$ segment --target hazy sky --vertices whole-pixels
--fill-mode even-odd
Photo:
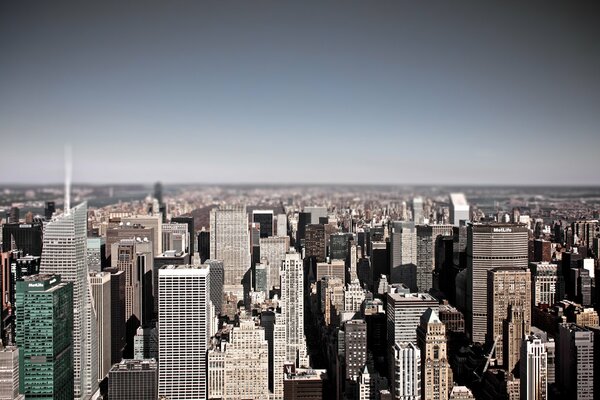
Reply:
[[[12,2],[0,4],[0,182],[61,182],[63,175],[63,145],[72,143],[75,182],[275,182],[509,184],[600,184],[600,7],[592,2],[494,3],[363,1],[358,2],[248,1],[202,2],[79,2],[67,6],[52,2]]]

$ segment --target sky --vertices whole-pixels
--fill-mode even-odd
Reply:
[[[68,142],[73,150],[73,181],[83,183],[276,183],[600,185],[600,6],[591,2],[480,2],[325,1],[75,2],[4,2],[0,3],[0,183],[53,183],[63,181],[64,147]]]

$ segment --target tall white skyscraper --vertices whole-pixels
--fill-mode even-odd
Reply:
[[[393,348],[393,363],[392,386],[394,399],[409,400],[421,400],[421,351],[413,342],[403,343],[396,343]]]
[[[304,314],[303,291],[303,263],[299,253],[287,253],[281,268],[281,305],[283,320],[286,327],[286,341],[287,345],[286,354],[287,361],[299,364],[305,363],[306,353],[306,343],[304,333]]]
[[[46,226],[43,239],[43,247],[40,272],[46,274],[59,274],[64,282],[73,282],[73,317],[74,321],[73,334],[74,376],[74,394],[76,399],[88,399],[98,390],[98,334],[96,324],[96,318],[89,278],[86,253],[87,249],[87,205],[85,202],[52,219]]]
[[[470,221],[470,207],[463,193],[450,193],[450,222],[455,226],[459,226],[461,221]]]
[[[547,356],[546,347],[540,338],[533,335],[525,337],[522,343],[520,364],[521,394],[521,399],[526,400],[543,400],[547,399],[548,373]]]
[[[208,344],[210,336],[210,270],[206,266],[196,265],[170,265],[159,269],[159,379],[158,388],[159,396],[164,396],[171,400],[196,400],[207,399],[207,373],[206,369]]]
[[[210,211],[210,259],[223,261],[225,273],[224,292],[231,292],[237,295],[239,299],[243,298],[243,279],[251,266],[249,233],[248,224],[248,219],[245,206],[222,206]]]

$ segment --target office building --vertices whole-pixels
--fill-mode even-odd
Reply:
[[[269,399],[268,383],[269,379],[268,344],[265,338],[265,329],[256,325],[253,320],[242,319],[239,326],[231,329],[228,342],[223,342],[208,351],[208,364],[213,367],[208,369],[209,398],[214,399],[219,398],[235,400],[252,399]]]
[[[266,258],[267,262],[268,289],[271,290],[275,287],[280,288],[280,278],[279,273],[281,265],[290,246],[289,237],[280,237],[276,237],[260,238],[259,241],[260,253],[261,259]]]
[[[546,349],[542,341],[539,337],[532,335],[527,335],[523,341],[521,349],[520,375],[521,385],[520,383],[521,391],[520,398],[524,400],[544,400],[548,398],[548,362]]]
[[[321,206],[306,206],[308,207],[304,207],[304,213],[308,213],[310,216],[310,224],[320,224],[321,219],[327,219],[328,216],[327,211],[327,207]]]
[[[454,386],[452,389],[451,394],[450,392],[449,400],[475,400],[475,398],[473,394],[470,389],[469,389],[465,386]]]
[[[342,283],[345,282],[346,274],[345,262],[341,260],[332,260],[328,262],[317,263],[316,268],[316,280],[318,281],[322,279],[326,276],[335,277],[340,279]]]
[[[536,306],[542,304],[546,304],[550,306],[563,299],[564,295],[564,283],[562,275],[559,274],[557,264],[545,262],[531,262],[529,266],[532,278],[532,287],[533,305]]]
[[[213,259],[223,261],[225,274],[224,291],[233,293],[241,300],[244,296],[244,285],[247,274],[251,266],[250,251],[250,240],[249,236],[247,215],[245,206],[221,206],[217,208],[210,211],[210,258]]]
[[[433,236],[433,229],[427,225],[420,225],[416,227],[416,279],[417,291],[427,293],[433,286],[433,275],[435,264],[434,265],[435,244]]]
[[[526,268],[528,264],[528,229],[525,225],[492,223],[493,224],[475,224],[467,227],[467,311],[465,315],[470,317],[468,328],[473,342],[484,343],[487,335],[488,307],[488,285],[487,274],[490,269],[499,267],[510,268]]]
[[[343,310],[347,312],[351,312],[358,313],[360,310],[363,303],[367,296],[368,292],[364,289],[363,289],[358,280],[354,280],[353,282],[346,285],[344,291],[344,305]],[[371,294],[368,295],[371,296]]]
[[[204,265],[208,265],[210,269],[210,299],[215,309],[215,315],[218,316],[223,312],[223,299],[224,277],[225,275],[223,262],[221,261],[208,259],[203,262]]]
[[[284,400],[320,400],[324,399],[323,389],[324,385],[324,382],[327,378],[326,370],[322,369],[308,369],[296,368],[292,365],[285,365],[283,382],[284,388]]]
[[[158,329],[154,327],[152,328],[147,328],[139,327],[136,332],[134,339],[134,354],[133,358],[138,360],[151,359],[158,359]]]
[[[265,238],[274,236],[274,215],[273,210],[252,210],[252,222],[260,224],[260,238]]]
[[[488,330],[488,343],[496,342],[496,360],[499,365],[506,366],[504,343],[504,321],[508,319],[510,310],[519,308],[519,320],[521,325],[515,328],[522,333],[516,341],[516,346],[510,348],[510,351],[516,353],[517,360],[520,353],[520,343],[524,333],[528,333],[531,325],[531,275],[529,270],[525,268],[494,268],[488,272]]]
[[[188,247],[185,252],[193,255],[196,251],[195,245],[196,235],[195,236],[194,218],[191,216],[180,216],[176,217],[172,217],[171,220],[172,223],[182,224],[186,224],[188,229]]]
[[[326,243],[325,226],[318,224],[311,224],[306,226],[306,230],[304,242],[305,258],[309,258],[314,257],[316,262],[326,262]]]
[[[118,242],[123,239],[139,239],[143,242],[148,243],[152,243],[152,247],[154,256],[161,253],[154,253],[154,246],[153,241],[155,236],[155,229],[151,227],[147,227],[139,224],[125,223],[121,222],[117,225],[111,227],[110,223],[106,232],[105,255],[110,265],[113,265],[111,260],[113,244]],[[161,245],[162,247],[162,240]]]
[[[415,224],[422,224],[424,221],[424,217],[423,198],[421,197],[414,197],[412,203],[412,213],[413,219],[412,219]]]
[[[147,239],[153,243],[152,254],[155,255],[163,253],[162,246],[162,236],[163,214],[159,213],[155,213],[154,215],[139,215],[124,217],[121,220],[125,226],[139,226],[152,229],[152,238]],[[107,246],[109,245],[108,238],[107,240]]]
[[[118,363],[122,360],[126,342],[126,330],[125,307],[125,273],[115,268],[108,268],[103,271],[111,274],[110,284],[111,290],[110,296],[111,298],[111,333],[110,337],[111,365]]]
[[[196,400],[207,399],[207,372],[206,368],[207,360],[206,356],[211,329],[210,312],[210,283],[209,268],[196,265],[184,265],[180,266],[165,266],[159,270],[159,372],[158,395],[167,397],[171,400]]]
[[[254,274],[254,291],[259,292],[264,294],[265,298],[268,298],[268,292],[269,294],[268,285],[268,278],[267,271],[268,265],[266,264],[266,259],[262,259],[265,263],[259,263],[255,265]]]
[[[591,400],[595,398],[594,387],[594,366],[595,362],[594,357],[594,336],[591,330],[572,324],[561,324],[559,327],[557,347],[557,363],[556,370],[558,374],[557,379],[558,384],[563,390],[564,398],[587,400]]]
[[[89,272],[101,271],[103,266],[106,261],[105,239],[102,237],[87,237],[87,263]]]
[[[98,379],[101,380],[107,376],[112,365],[111,358],[112,354],[111,341],[111,323],[112,319],[111,312],[111,276],[110,272],[90,272],[90,282],[96,315],[96,324],[98,331]]]
[[[299,253],[287,253],[281,268],[281,299],[280,303],[283,322],[286,328],[286,360],[296,365],[303,366],[306,362],[307,353],[305,336],[304,335],[304,298],[303,294],[304,286],[303,263]]]
[[[421,400],[421,351],[413,342],[401,342],[395,343],[392,349],[393,360],[392,365],[392,387],[394,399],[409,400]]]
[[[154,400],[158,399],[158,372],[157,361],[150,359],[145,360],[124,360],[119,363],[114,365],[110,370],[108,384],[108,398],[111,400]]]
[[[0,400],[23,400],[26,398],[19,391],[19,349],[14,346],[9,346],[5,347],[0,344]]]
[[[439,305],[437,300],[429,294],[417,293],[387,293],[387,304],[388,348],[392,348],[394,344],[403,342],[410,343],[417,343],[417,335],[416,330],[420,323],[421,316],[430,308],[437,313],[439,310]]]
[[[360,373],[364,368],[367,362],[367,326],[365,320],[350,320],[344,323],[344,335],[345,357],[345,379],[348,380],[357,381]]]
[[[441,322],[436,313],[433,309],[429,308],[421,317],[419,326],[417,329],[417,338],[421,354],[421,392],[423,400],[446,400],[449,395],[449,391],[452,384],[452,377],[447,350],[446,332],[445,325]]]
[[[400,221],[398,222],[393,222],[390,227],[390,245],[391,249],[390,254],[390,283],[404,283],[413,291],[417,291],[416,273],[417,255],[417,242],[416,229],[413,222]]]
[[[205,260],[210,258],[210,232],[205,230],[204,226],[198,234],[198,251],[202,264]]]
[[[171,250],[158,255],[154,257],[152,274],[153,286],[152,284],[154,302],[153,306],[154,310],[154,315],[156,318],[158,311],[158,278],[159,270],[163,267],[169,265],[185,265],[190,264],[191,261],[190,254],[180,252],[176,252]]]
[[[470,208],[465,196],[463,193],[450,193],[450,222],[455,226],[460,226],[461,222],[465,223],[470,220]]]
[[[11,250],[22,250],[24,255],[40,256],[42,254],[43,234],[43,226],[41,222],[35,222],[22,224],[18,222],[10,222],[2,225],[2,251],[7,252]]]
[[[178,253],[182,252],[189,253],[189,250],[191,239],[189,235],[189,229],[188,224],[171,222],[171,223],[162,224],[161,232],[162,230],[162,248],[163,252],[172,250]]]
[[[138,241],[134,239],[123,239],[118,242],[112,244],[111,261],[112,267],[116,267],[119,270],[124,272],[125,276],[125,317],[128,325],[134,323],[133,332],[141,324],[142,318],[142,278],[146,272],[146,257],[138,257],[139,253],[137,247]]]
[[[350,241],[353,239],[353,235],[350,233],[337,233],[330,235],[329,248],[329,258],[332,260],[346,260],[349,256],[350,245]]]
[[[74,399],[73,340],[73,282],[62,282],[60,276],[40,274],[26,277],[17,283],[16,301],[17,305],[16,326],[16,344],[19,349],[19,391],[27,398],[39,398],[69,400]]]
[[[87,237],[87,203],[82,203],[59,216],[55,216],[45,227],[40,272],[44,274],[51,274],[60,275],[63,282],[73,282],[73,335],[74,399],[86,399],[98,390],[97,364],[98,340],[96,321],[93,308],[93,301],[89,285],[86,255]]]
[[[288,235],[287,219],[287,215],[285,214],[278,214],[276,218],[276,236],[283,237],[287,237]]]

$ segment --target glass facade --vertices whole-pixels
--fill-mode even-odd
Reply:
[[[62,283],[59,276],[35,275],[17,283],[16,302],[17,306],[16,325],[16,339],[17,345],[20,349],[19,359],[20,371],[20,391],[28,398],[65,400],[74,398],[73,389],[73,352],[72,348],[73,330],[73,285],[69,283]]]

